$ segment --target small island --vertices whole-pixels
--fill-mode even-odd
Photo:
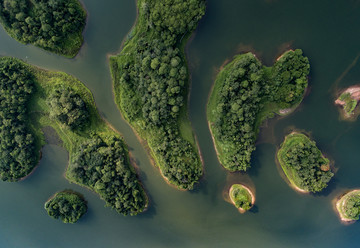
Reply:
[[[304,56],[301,49],[286,51],[275,63],[272,67],[263,66],[253,53],[249,53],[238,55],[220,71],[216,78],[207,106],[207,117],[209,126],[219,161],[227,170],[234,171],[247,171],[250,167],[251,154],[256,150],[255,144],[261,124],[268,118],[272,118],[277,114],[284,116],[289,114],[294,111],[301,102],[304,96],[308,83],[307,77],[310,70],[309,59]]]
[[[85,27],[86,21],[86,11],[78,0],[35,1],[29,0],[12,0],[10,1],[0,1],[0,22],[11,37],[24,44],[32,44],[45,50],[71,58],[75,56],[79,51],[83,43],[83,38],[82,33]]]
[[[356,189],[358,190],[353,190],[343,195],[337,200],[336,205],[336,210],[337,210],[341,220],[342,221],[346,223],[350,223],[359,220],[360,212],[360,189]]]
[[[47,201],[44,206],[49,216],[55,219],[61,219],[65,223],[76,223],[87,211],[87,203],[83,197],[79,193],[67,190],[66,191],[58,192]]]
[[[358,113],[355,111],[357,106],[360,99],[360,86],[351,86],[341,93],[339,97],[335,100],[335,104],[341,106],[342,108],[342,115],[344,119],[350,119],[348,120],[354,119],[352,120],[356,119],[360,112]]]
[[[323,156],[321,152],[317,147],[315,142],[311,140],[305,135],[301,133],[293,132],[286,136],[277,153],[277,158],[284,173],[289,181],[291,186],[296,190],[303,193],[313,192],[314,193],[321,191],[328,186],[328,183],[334,175],[331,171],[329,160]]]
[[[251,209],[255,203],[255,199],[254,195],[249,188],[241,184],[233,184],[230,189],[229,192],[229,196],[232,203],[236,208],[238,208],[241,213],[243,213]]]

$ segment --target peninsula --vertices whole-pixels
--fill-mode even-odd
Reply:
[[[250,167],[251,154],[255,149],[255,142],[259,132],[259,128],[263,121],[274,116],[275,113],[282,115],[286,115],[293,111],[302,101],[308,82],[307,77],[309,73],[310,67],[308,58],[303,56],[302,50],[298,49],[285,52],[276,62],[273,67],[262,66],[259,60],[252,53],[248,53],[236,56],[232,61],[223,68],[217,76],[207,106],[207,117],[209,126],[220,163],[228,170],[233,171],[247,171]]]
[[[351,86],[342,92],[339,97],[335,100],[335,104],[341,106],[342,108],[342,115],[344,119],[356,119],[360,112],[359,113],[355,113],[356,108],[360,99],[360,86]]]
[[[115,101],[123,117],[132,127],[146,146],[150,155],[166,181],[179,189],[186,190],[193,189],[195,184],[199,181],[203,173],[202,162],[199,149],[188,116],[188,92],[190,82],[185,53],[185,46],[190,36],[195,29],[198,22],[205,13],[205,0],[168,0],[164,1],[148,0],[137,0],[138,13],[137,22],[124,42],[120,55],[110,57],[110,65],[114,86]]]
[[[290,183],[291,186],[296,190],[303,193],[311,192],[315,193],[321,191],[327,187],[328,183],[334,175],[331,171],[330,167],[329,160],[323,156],[321,152],[317,147],[315,142],[311,140],[305,135],[301,133],[293,132],[286,136],[277,153],[277,158],[281,167]]]
[[[24,44],[31,44],[51,52],[71,58],[75,56],[81,48],[83,41],[82,33],[84,29],[86,21],[86,12],[83,8],[78,0],[58,0],[54,1],[30,0],[0,0],[0,22],[11,37]]]
[[[87,211],[87,203],[83,197],[79,193],[67,190],[57,193],[48,200],[45,204],[45,208],[49,216],[55,219],[61,219],[65,223],[76,223]]]
[[[343,195],[337,200],[336,205],[336,210],[337,210],[341,220],[344,222],[353,222],[357,220],[359,220],[360,212],[360,191],[358,188],[357,190],[353,190]]]
[[[232,203],[236,208],[238,208],[241,213],[243,213],[251,209],[255,202],[255,197],[254,195],[249,188],[241,184],[233,184],[230,189],[229,192],[229,196]]]
[[[40,150],[45,143],[42,128],[51,126],[57,132],[69,154],[69,165],[66,172],[66,177],[70,181],[89,188],[99,194],[106,203],[120,213],[134,215],[145,210],[148,204],[148,199],[133,167],[130,162],[128,148],[120,134],[116,131],[99,116],[91,92],[77,79],[64,73],[47,71],[27,64],[17,59],[2,56],[0,60],[0,88],[1,92],[0,129],[2,136],[0,143],[0,154],[8,154],[0,160],[0,178],[5,181],[17,181],[29,174],[38,163]]]

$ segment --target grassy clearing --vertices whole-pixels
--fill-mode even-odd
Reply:
[[[236,207],[240,209],[240,210],[247,211],[253,206],[254,200],[252,194],[248,188],[240,184],[236,184],[232,185],[229,191],[229,195],[232,202]]]

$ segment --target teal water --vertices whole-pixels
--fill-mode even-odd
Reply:
[[[168,186],[150,163],[146,153],[127,124],[121,117],[113,101],[111,80],[107,60],[107,54],[115,53],[136,19],[135,1],[131,0],[109,0],[103,3],[95,0],[84,0],[89,16],[85,34],[85,44],[77,57],[71,60],[54,55],[32,46],[25,46],[15,41],[0,27],[0,54],[21,58],[32,64],[49,69],[64,71],[77,77],[88,86],[93,93],[100,113],[123,135],[139,164],[141,172],[140,176],[150,196],[151,206],[147,212],[135,217],[124,217],[109,208],[104,208],[104,202],[95,194],[74,184],[70,184],[63,176],[67,163],[68,155],[65,149],[53,144],[44,146],[41,164],[30,177],[19,183],[0,183],[0,247],[60,248],[69,247],[280,247],[360,247],[360,223],[349,225],[341,224],[331,204],[333,198],[350,188],[360,188],[360,152],[360,122],[345,122],[340,120],[338,110],[333,104],[337,89],[360,83],[360,62],[355,61],[360,52],[360,2],[355,0],[291,0],[208,0],[207,14],[200,23],[195,35],[188,46],[188,57],[192,79],[190,105],[190,117],[203,154],[205,165],[205,175],[197,189],[191,192],[181,192]],[[268,121],[261,130],[256,152],[253,157],[252,168],[247,175],[227,173],[218,163],[207,126],[205,111],[207,98],[219,67],[234,55],[243,51],[253,51],[267,65],[271,65],[281,53],[290,48],[302,48],[311,61],[310,90],[303,103],[296,112],[285,118],[279,118]],[[333,181],[325,192],[317,195],[302,195],[292,190],[281,177],[275,162],[275,152],[285,135],[293,128],[309,131],[320,148],[333,160],[338,170]],[[68,188],[82,192],[88,201],[89,211],[77,224],[69,225],[49,218],[43,208],[44,203],[54,192]],[[223,199],[223,192],[233,182],[243,182],[256,189],[256,206],[252,211],[242,215],[230,204]]]

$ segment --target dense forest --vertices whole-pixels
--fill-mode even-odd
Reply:
[[[39,157],[39,152],[34,150],[45,144],[42,128],[48,126],[53,127],[62,140],[65,148],[69,151],[70,159],[66,175],[69,180],[90,188],[97,192],[106,202],[108,206],[116,209],[119,213],[135,215],[145,210],[148,200],[143,188],[138,179],[135,171],[131,164],[127,147],[121,136],[100,118],[96,108],[94,100],[89,90],[80,82],[74,78],[64,73],[50,72],[28,65],[17,59],[2,57],[0,61],[1,98],[0,121],[0,126],[2,137],[0,141],[0,173],[2,180],[14,181],[29,174],[36,164]],[[38,140],[40,144],[35,144],[33,140]],[[31,114],[31,118],[27,117]]]
[[[55,219],[61,219],[65,223],[76,223],[87,211],[87,203],[82,196],[75,192],[69,191],[63,191],[57,193],[50,199],[45,203],[45,208],[49,216]]]
[[[308,59],[302,55],[302,51],[299,49],[284,53],[278,60],[273,67],[268,67],[262,66],[258,59],[251,53],[244,54],[236,56],[233,61],[224,67],[217,77],[209,100],[207,114],[209,125],[213,135],[220,162],[227,169],[231,171],[247,171],[250,167],[250,162],[252,153],[255,149],[255,144],[261,123],[268,117],[272,117],[282,109],[294,108],[300,103],[303,97],[305,88],[307,87],[307,77],[310,68]]]
[[[74,57],[78,52],[83,42],[82,32],[85,26],[86,18],[86,13],[78,0],[0,0],[0,20],[9,34],[14,38],[22,43],[26,44],[30,43],[49,51],[69,57]]]
[[[109,138],[106,142],[98,136],[94,136],[76,149],[73,155],[72,162],[69,173],[78,183],[88,186],[95,190],[106,202],[110,206],[116,209],[116,211],[125,215],[129,214],[133,215],[143,211],[147,204],[146,198],[142,188],[137,179],[136,174],[131,167],[128,160],[127,153],[122,140],[113,136]]]
[[[4,58],[0,60],[0,138],[0,178],[4,181],[16,181],[29,174],[36,165],[39,159],[39,151],[35,149],[34,136],[29,120],[28,111],[27,107],[31,96],[34,90],[34,84],[32,75],[28,71],[26,67],[10,59]]]
[[[360,212],[360,190],[354,190],[342,196],[337,205],[338,209],[342,216],[348,219],[353,220],[359,220]]]
[[[72,130],[80,130],[85,128],[85,126],[89,124],[89,113],[86,108],[86,105],[79,95],[74,92],[71,88],[62,86],[60,86],[55,88],[47,98],[47,102],[51,108],[50,116],[66,126],[67,126]]]
[[[329,182],[334,175],[330,169],[329,160],[325,158],[317,147],[315,142],[309,139],[306,135],[298,133],[292,133],[286,137],[284,142],[282,143],[277,155],[279,162],[290,182],[299,188],[306,191],[313,192],[319,192],[326,188]]]
[[[162,1],[150,0],[138,0],[138,6],[139,14],[137,24],[129,35],[121,53],[117,56],[111,58],[111,66],[115,89],[116,101],[124,117],[147,142],[150,149],[150,153],[154,158],[156,165],[160,167],[162,175],[171,183],[182,189],[192,189],[202,175],[202,167],[193,132],[187,116],[187,102],[189,82],[188,73],[184,51],[184,46],[188,38],[205,12],[205,0],[166,0]]]

